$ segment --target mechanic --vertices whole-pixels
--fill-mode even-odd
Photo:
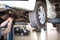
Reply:
[[[9,33],[11,29],[13,20],[13,17],[9,16],[9,18],[6,14],[2,16],[0,16],[0,19],[6,20],[4,21],[0,24],[0,28],[5,27],[7,24],[7,28],[6,29],[1,31],[0,29],[0,38],[1,40],[1,36],[5,35]]]

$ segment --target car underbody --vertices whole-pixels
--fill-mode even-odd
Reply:
[[[35,28],[38,27],[39,29],[43,28],[44,26],[47,26],[45,24],[47,20],[47,22],[51,22],[51,23],[56,24],[58,20],[54,21],[54,19],[57,19],[58,18],[60,19],[60,0],[54,0],[52,1],[52,0],[37,0],[35,5],[35,9],[31,11],[30,10],[20,9],[15,7],[11,7],[11,9],[3,11],[0,12],[2,15],[4,13],[16,15],[14,17],[16,17],[14,21],[19,21],[19,22],[27,22],[27,23],[31,23],[32,27],[35,27]],[[49,7],[52,7],[49,9]],[[50,11],[49,13],[48,11]],[[48,4],[48,3],[50,3]],[[50,6],[49,5],[50,4]],[[50,14],[48,15],[48,14]],[[53,16],[53,15],[55,15]],[[42,21],[44,21],[42,22]],[[53,11],[52,10],[53,10]],[[41,13],[40,13],[41,12]],[[42,14],[42,15],[41,15]],[[43,20],[42,20],[43,19]],[[53,21],[52,20],[53,20]]]
[[[20,9],[16,8],[12,8],[17,11],[15,11],[16,15],[18,15],[18,19],[17,20],[28,22],[29,22],[29,11],[27,11]],[[54,1],[50,0],[49,0],[51,3],[52,4],[55,6],[56,14],[57,12],[57,17],[60,17],[59,14],[60,16],[60,9],[59,11],[60,7],[60,0],[52,0]],[[46,3],[46,0],[36,0],[39,1]],[[12,11],[12,10],[11,9],[11,11]]]

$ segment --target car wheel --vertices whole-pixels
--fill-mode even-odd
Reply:
[[[34,11],[30,12],[29,13],[29,19],[32,27],[37,28],[41,28],[45,26],[47,15],[46,16],[47,7],[46,9],[46,4],[41,2],[36,2],[35,8]]]

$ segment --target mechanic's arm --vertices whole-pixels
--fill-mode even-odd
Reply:
[[[7,22],[8,24],[9,19],[9,17],[7,20],[0,24],[0,28],[6,26]]]
[[[11,29],[12,25],[13,18],[11,18],[10,17],[9,22],[6,29],[0,33],[3,33],[0,35],[4,35],[9,33]]]

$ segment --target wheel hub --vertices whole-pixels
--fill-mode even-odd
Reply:
[[[41,24],[44,24],[46,19],[45,16],[46,18],[44,7],[42,6],[40,6],[38,12],[38,17]]]

